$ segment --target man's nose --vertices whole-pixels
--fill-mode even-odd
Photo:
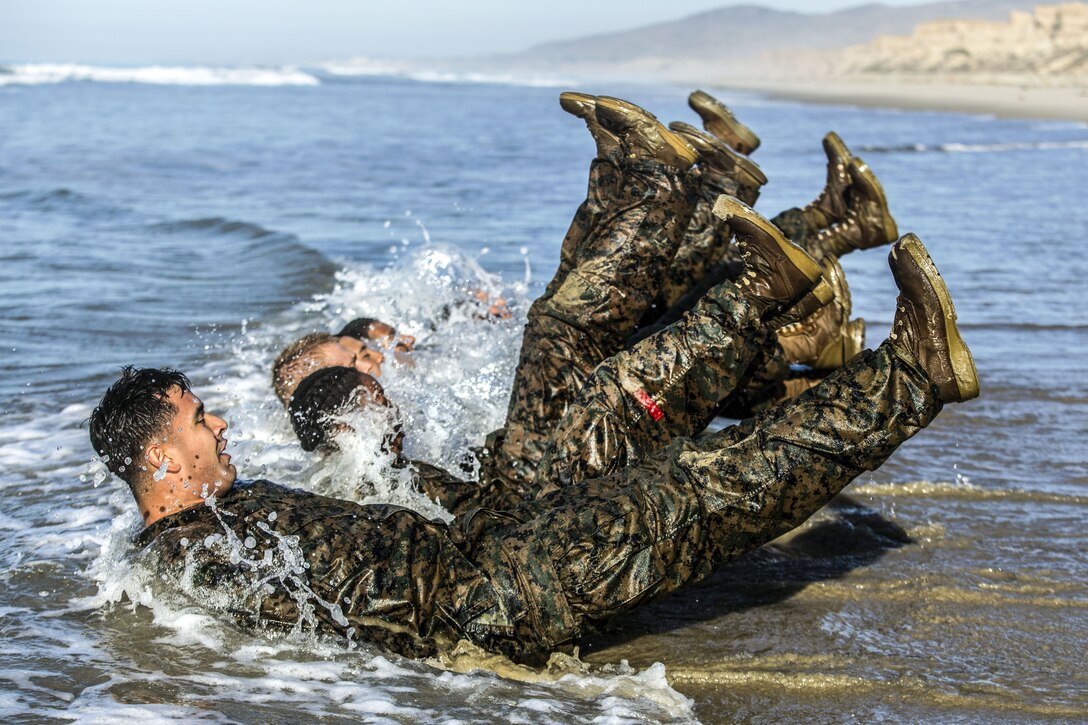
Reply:
[[[228,425],[226,420],[217,416],[211,415],[207,417],[211,420],[213,429],[217,435],[220,435],[228,429]]]

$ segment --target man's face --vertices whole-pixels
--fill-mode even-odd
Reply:
[[[374,322],[369,325],[367,336],[368,340],[383,349],[391,349],[396,352],[403,353],[411,352],[414,348],[415,338],[409,335],[399,335],[393,327],[383,322]]]
[[[384,437],[386,449],[399,456],[403,449],[404,434],[399,409],[385,397],[383,387],[375,380],[364,382],[357,391],[357,400],[356,404],[360,409],[370,406],[376,406],[389,410],[392,423],[392,429],[388,431]]]
[[[327,367],[348,367],[375,377],[381,377],[381,365],[384,360],[384,355],[379,351],[369,347],[358,339],[347,336],[338,337],[337,342],[331,342],[318,346],[314,351],[314,358],[320,362],[314,369],[321,369]]]
[[[190,391],[183,392],[178,388],[171,388],[168,399],[177,409],[169,428],[164,434],[161,443],[164,453],[182,469],[177,474],[185,487],[191,488],[203,496],[223,493],[230,489],[236,478],[237,471],[225,449],[227,443],[224,434],[228,426],[225,420],[205,411],[202,402]]]

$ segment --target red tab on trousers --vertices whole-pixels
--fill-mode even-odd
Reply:
[[[664,416],[664,412],[660,408],[644,390],[638,390],[633,394],[639,403],[647,410],[654,421],[658,421]]]

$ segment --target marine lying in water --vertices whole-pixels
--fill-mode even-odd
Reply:
[[[325,367],[348,367],[378,378],[387,353],[391,353],[404,361],[414,349],[416,340],[414,336],[401,334],[391,325],[375,318],[362,317],[351,321],[336,334],[316,332],[295,340],[282,351],[273,364],[272,377],[273,388],[278,398],[287,405],[301,381],[307,376]]]
[[[745,417],[773,402],[783,400],[811,386],[864,347],[864,320],[850,320],[850,293],[838,257],[852,251],[885,245],[899,236],[881,184],[867,164],[852,154],[840,137],[832,131],[822,140],[827,159],[826,186],[810,205],[780,212],[771,221],[793,241],[822,263],[837,300],[805,319],[778,330],[780,347],[734,398],[725,402],[723,413],[731,417]],[[736,279],[743,267],[730,243],[732,234],[727,223],[710,213],[717,196],[726,192],[754,205],[766,177],[747,156],[761,144],[757,135],[716,99],[700,90],[689,95],[689,105],[701,116],[706,134],[678,121],[669,125],[700,153],[691,183],[697,195],[689,226],[656,299],[631,340],[636,341],[675,321],[707,291],[724,279]]]
[[[350,321],[336,334],[317,332],[299,338],[283,349],[273,364],[272,381],[274,391],[283,404],[287,405],[302,379],[319,370],[330,367],[350,367],[374,377],[379,377],[387,355],[392,354],[399,363],[412,365],[416,340],[414,336],[401,333],[392,325],[376,318],[362,317]],[[463,304],[472,306],[474,318],[489,320],[508,319],[512,314],[503,297],[492,297],[482,290],[476,290]],[[446,305],[439,313],[439,318],[447,318],[452,314],[451,305]]]
[[[692,243],[690,217],[706,197],[705,188],[696,194],[691,188],[712,175],[701,153],[643,109],[620,100],[565,92],[560,99],[565,109],[584,119],[599,148],[591,167],[587,197],[576,213],[562,244],[559,268],[542,296],[531,306],[504,428],[491,435],[482,451],[480,481],[489,493],[488,506],[513,505],[540,489],[538,466],[558,424],[599,363],[623,350],[675,269],[677,255]],[[761,363],[729,389],[726,405],[746,411],[786,397],[788,363],[811,364],[825,372],[838,367],[863,346],[857,333],[845,345],[850,298],[834,256],[826,255],[825,275],[839,299],[807,318],[781,328],[778,337],[755,343]],[[289,404],[293,424],[306,450],[331,447],[318,419],[336,414],[348,393],[360,386],[362,377],[349,370],[325,368],[303,383]],[[423,491],[453,511],[462,497],[449,495],[455,489],[447,472],[415,462],[427,474],[420,477]],[[684,436],[699,432],[715,414],[700,397],[697,407],[670,415],[670,425]],[[840,142],[829,155],[829,173],[841,174],[849,153]],[[855,201],[864,195],[847,190],[853,182],[847,179],[837,192]],[[729,228],[728,222],[711,214],[717,229]],[[883,235],[866,240],[870,246],[887,242]],[[367,380],[367,389],[381,388],[376,381]],[[784,351],[797,354],[789,360]]]
[[[366,641],[409,656],[431,655],[462,638],[524,662],[538,661],[553,649],[574,643],[598,625],[692,581],[802,523],[861,472],[876,468],[903,442],[929,423],[946,403],[970,399],[979,393],[973,361],[959,334],[948,291],[922,244],[910,234],[894,245],[889,259],[900,293],[892,335],[878,349],[861,353],[810,391],[741,424],[697,440],[682,435],[677,424],[694,410],[709,410],[758,358],[759,344],[785,316],[813,306],[821,267],[742,202],[723,196],[715,212],[735,223],[746,268],[742,281],[719,284],[676,324],[605,360],[566,411],[541,467],[548,477],[536,496],[505,512],[481,510],[459,515],[448,525],[394,506],[354,504],[262,481],[241,483],[225,449],[226,421],[206,412],[183,375],[172,371],[127,368],[91,415],[91,442],[113,471],[128,482],[147,526],[141,534],[142,556],[193,596],[251,626],[318,632]],[[359,393],[381,406],[373,390]]]
[[[725,279],[736,279],[743,266],[731,253],[729,225],[710,213],[714,200],[722,193],[733,194],[752,205],[767,179],[757,165],[744,156],[759,145],[759,138],[719,102],[700,90],[688,99],[715,137],[678,122],[665,129],[645,110],[618,100],[607,110],[605,123],[597,119],[597,97],[579,93],[562,93],[561,107],[585,121],[598,146],[598,158],[591,168],[588,199],[580,206],[564,240],[561,266],[543,298],[549,298],[571,270],[574,255],[585,238],[597,236],[598,257],[621,253],[652,271],[642,292],[656,291],[648,306],[639,294],[626,302],[628,309],[641,311],[637,324],[612,325],[636,341],[678,320],[710,288]],[[839,301],[779,331],[780,350],[773,350],[749,383],[724,404],[732,414],[747,413],[808,387],[864,347],[864,322],[849,319],[849,292],[836,256],[894,241],[897,232],[878,180],[833,132],[823,139],[828,159],[826,185],[815,201],[802,209],[787,209],[773,220],[790,231],[801,245],[822,263]],[[505,433],[497,431],[490,441],[518,461],[516,469],[498,462],[507,475],[530,477],[553,425],[595,365],[617,349],[609,344],[589,348],[573,346],[532,321],[523,347],[538,346],[542,354],[524,348]],[[685,173],[673,182],[670,204],[676,220],[688,220],[686,229],[671,229],[669,247],[635,259],[619,242],[607,247],[601,242],[607,231],[596,228],[606,220],[606,210],[620,208],[628,176],[625,161],[640,159],[681,166]],[[381,354],[359,347],[351,338],[367,338],[344,329],[338,339],[317,332],[294,343],[281,354],[273,368],[273,386],[286,406],[304,377],[330,367],[350,367],[378,378]],[[812,368],[809,378],[791,379],[791,365]],[[517,401],[529,394],[544,402]],[[546,354],[557,360],[557,366],[543,359]],[[628,245],[644,252],[650,245]],[[554,338],[541,343],[535,335]],[[582,330],[597,337],[598,330]],[[607,270],[609,278],[620,270]]]

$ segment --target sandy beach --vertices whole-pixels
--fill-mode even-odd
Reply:
[[[1072,86],[1035,86],[1008,84],[945,82],[938,80],[883,78],[876,79],[802,79],[742,78],[719,79],[713,82],[718,87],[759,91],[770,97],[807,102],[841,104],[865,107],[890,108],[991,114],[998,117],[1055,119],[1088,122],[1088,88]]]

